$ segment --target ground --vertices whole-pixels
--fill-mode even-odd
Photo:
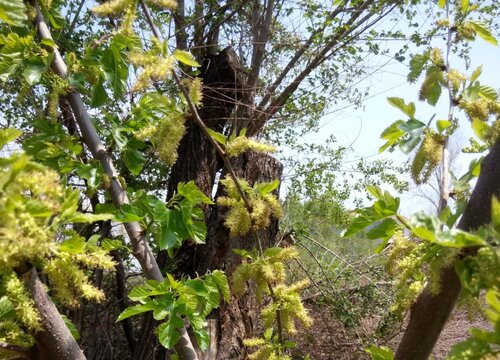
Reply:
[[[370,359],[363,349],[369,342],[379,319],[364,319],[355,332],[347,330],[343,324],[332,315],[331,310],[326,306],[310,302],[307,306],[314,321],[314,325],[309,329],[301,329],[294,340],[298,345],[292,354],[294,360],[302,359],[308,354],[312,360],[335,360],[339,359],[346,360],[357,360]],[[488,324],[484,319],[477,317],[473,320],[469,319],[467,310],[460,308],[455,310],[450,320],[443,331],[433,352],[434,360],[444,359],[453,344],[465,340],[468,336],[468,328],[473,327],[487,328]],[[402,326],[394,329],[395,336],[388,341],[388,345],[394,349],[403,333],[404,327]]]

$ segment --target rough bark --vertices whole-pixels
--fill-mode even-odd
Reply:
[[[47,294],[43,285],[38,276],[36,269],[32,268],[23,275],[27,288],[33,300],[41,319],[42,331],[37,332],[34,337],[37,345],[37,352],[40,359],[61,360],[84,360],[86,359],[82,351],[65,324],[55,306]]]
[[[428,285],[424,290],[411,309],[410,321],[395,355],[395,360],[423,360],[428,359],[436,342],[452,311],[461,292],[461,285],[453,266],[441,269],[440,280],[443,289],[437,294],[433,294]],[[500,197],[500,147],[500,138],[495,143],[481,165],[481,173],[467,206],[458,225],[459,229],[471,231],[491,222],[491,202],[492,196]],[[475,253],[476,249],[467,249],[464,255],[471,255]]]
[[[199,358],[206,359],[244,359],[247,355],[243,343],[243,339],[252,337],[257,326],[258,306],[253,292],[250,288],[245,295],[239,298],[232,297],[230,304],[223,304],[211,317],[209,322],[211,332],[212,348]],[[204,273],[209,270],[218,269],[224,270],[230,280],[232,274],[241,261],[241,257],[234,253],[233,249],[245,249],[249,250],[258,246],[252,236],[238,237],[231,237],[228,230],[224,225],[224,220],[227,209],[215,206],[208,221],[208,233],[206,246],[197,248],[199,263],[197,269],[199,273]],[[238,177],[245,178],[251,186],[256,182],[265,182],[280,178],[282,173],[282,166],[280,162],[271,156],[254,152],[250,152],[241,156],[232,163]],[[278,221],[272,221],[271,225],[264,231],[259,231],[259,236],[264,248],[273,246],[278,232]],[[223,191],[219,188],[218,195]]]

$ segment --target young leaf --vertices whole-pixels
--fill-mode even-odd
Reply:
[[[22,133],[22,132],[23,131],[12,128],[8,128],[4,129],[0,129],[0,150],[8,143],[13,141],[19,137]]]
[[[415,82],[424,70],[425,66],[429,60],[430,56],[430,51],[426,51],[422,54],[418,54],[412,57],[410,61],[410,71],[407,76],[408,81],[411,83]]]
[[[437,120],[436,125],[437,128],[440,133],[442,132],[448,128],[452,125],[452,122],[448,120]]]
[[[411,118],[413,118],[415,114],[416,109],[415,108],[415,103],[411,102],[407,104],[406,105],[404,99],[396,97],[390,97],[386,99],[391,105],[397,108]]]
[[[398,142],[405,133],[404,131],[400,129],[400,126],[405,123],[404,122],[403,120],[397,120],[397,121],[393,123],[382,132],[381,137],[383,139],[388,141],[385,144],[379,148],[379,153],[380,153],[387,149],[387,148],[392,146],[398,143]]]
[[[227,141],[226,137],[224,135],[209,128],[207,128],[207,131],[211,137],[212,137],[218,142],[223,145],[225,145]]]
[[[21,27],[27,19],[26,12],[26,8],[22,0],[0,0],[0,20],[10,25]]]
[[[78,254],[83,252],[85,248],[85,241],[83,237],[79,236],[73,236],[73,237],[63,242],[60,246],[60,250],[69,253],[74,254]]]
[[[469,7],[469,0],[461,0],[461,8],[462,12],[466,13]]]
[[[173,54],[174,57],[180,62],[186,65],[196,67],[200,67],[201,65],[196,61],[191,53],[182,50],[176,49]]]
[[[62,314],[60,314],[60,315],[64,322],[66,326],[75,340],[79,340],[80,339],[80,335],[75,325],[66,315]]]
[[[483,98],[490,100],[497,100],[498,96],[497,92],[494,87],[484,85],[480,85],[479,87],[478,85],[478,90],[477,95]]]
[[[254,190],[261,195],[265,195],[270,193],[276,189],[277,189],[280,183],[279,179],[275,179],[275,180],[271,182],[267,182],[257,183],[254,186]]]
[[[481,140],[484,141],[489,131],[490,127],[487,122],[474,118],[471,125],[475,135]]]
[[[496,38],[492,35],[491,31],[486,23],[480,21],[474,20],[469,20],[469,23],[476,32],[481,38],[489,43],[494,45],[498,45],[498,42]]]
[[[141,304],[129,307],[124,310],[118,317],[116,321],[117,322],[136,315],[139,314],[150,311],[152,311],[156,308],[152,302],[146,302],[145,304]]]
[[[482,72],[482,66],[480,66],[474,70],[471,76],[470,81],[471,84],[475,82],[478,79]]]

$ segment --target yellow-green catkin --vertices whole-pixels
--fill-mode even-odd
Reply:
[[[427,182],[432,172],[439,164],[441,160],[444,141],[444,137],[433,130],[427,129],[424,135],[424,137],[420,146],[415,154],[411,167],[411,172],[412,178],[417,185],[419,185]]]
[[[177,148],[186,131],[184,115],[172,113],[161,119],[158,123],[149,125],[138,131],[135,135],[138,138],[142,140],[150,140],[158,154],[159,158],[166,164],[171,166],[176,162],[178,155]]]
[[[289,260],[296,258],[298,254],[297,250],[293,247],[288,247],[286,248],[281,248],[274,254],[270,256],[262,256],[250,262],[241,264],[235,271],[233,275],[233,290],[236,295],[243,295],[247,281],[252,281],[257,285],[256,294],[258,302],[262,300],[263,295],[269,294],[268,283],[280,283],[284,282],[286,277],[284,263]]]
[[[130,7],[135,6],[135,0],[110,0],[112,1],[107,1],[93,8],[92,7],[92,12],[99,16],[103,17],[111,15],[118,15],[126,12]]]
[[[248,233],[251,229],[258,230],[264,229],[268,227],[272,218],[278,218],[282,215],[281,211],[281,207],[277,198],[271,194],[260,195],[250,187],[246,181],[242,179],[237,179],[246,196],[251,208],[251,212],[249,212],[246,205],[240,195],[232,178],[227,177],[220,182],[225,188],[227,195],[219,197],[217,201],[218,205],[229,207],[229,210],[225,220],[225,226],[229,229],[232,236],[242,236]]]
[[[226,152],[230,157],[234,157],[238,156],[247,151],[252,150],[259,152],[274,152],[277,150],[274,146],[256,141],[256,140],[249,138],[245,136],[238,136],[232,140],[228,141],[225,148]]]
[[[173,69],[175,61],[173,57],[167,54],[164,46],[157,38],[153,37],[151,40],[152,46],[150,50],[142,52],[131,52],[129,55],[129,59],[132,65],[142,68],[142,72],[137,76],[137,79],[131,90],[134,92],[144,90],[151,86],[153,82],[163,81],[167,79]]]
[[[195,77],[191,79],[183,79],[182,82],[185,88],[189,89],[188,90],[189,95],[190,99],[195,106],[198,107],[202,106],[203,102],[203,90],[202,92],[203,86],[202,79],[198,77]]]

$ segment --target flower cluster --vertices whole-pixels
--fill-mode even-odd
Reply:
[[[252,229],[257,230],[264,229],[270,225],[271,218],[278,218],[282,216],[281,207],[277,198],[268,191],[259,190],[261,184],[256,184],[253,188],[243,179],[237,180],[246,196],[251,207],[251,212],[249,212],[243,199],[237,187],[232,178],[227,177],[220,182],[225,188],[227,196],[222,196],[218,198],[217,203],[222,206],[226,206],[230,208],[226,217],[225,222],[226,227],[229,228],[232,236],[241,236],[246,234]]]
[[[245,136],[238,136],[232,140],[228,141],[225,148],[227,154],[231,157],[235,157],[249,150],[253,150],[259,152],[275,152],[276,148],[272,145],[267,144],[259,142],[253,139],[249,138]]]
[[[432,172],[439,164],[441,160],[443,144],[444,139],[442,135],[435,132],[433,130],[427,129],[421,144],[414,157],[411,168],[411,175],[416,184],[421,184],[427,182]]]

